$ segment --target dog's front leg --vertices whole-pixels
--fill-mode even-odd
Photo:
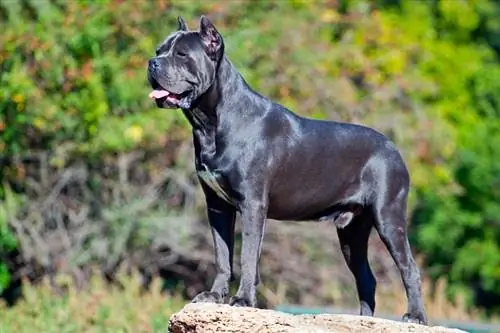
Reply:
[[[258,282],[258,268],[265,226],[267,207],[265,203],[259,200],[252,200],[243,204],[241,208],[242,237],[241,260],[241,274],[239,288],[236,295],[231,298],[229,304],[235,306],[242,306],[255,307],[257,302],[256,297],[256,289]]]
[[[229,282],[233,273],[233,258],[234,238],[235,208],[220,199],[210,192],[207,196],[207,212],[214,242],[216,268],[217,274],[210,291],[204,291],[197,295],[192,301],[194,303],[208,302],[209,303],[223,303],[229,291]]]

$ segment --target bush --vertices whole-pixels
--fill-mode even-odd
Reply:
[[[7,1],[0,5],[0,15],[5,18],[1,23],[2,33],[0,58],[2,71],[0,108],[3,112],[0,122],[5,127],[0,136],[4,143],[1,152],[8,156],[38,149],[64,150],[65,156],[70,156],[73,151],[85,153],[117,152],[131,149],[143,143],[156,142],[179,117],[179,113],[159,111],[147,98],[148,89],[145,84],[145,60],[150,56],[155,45],[164,35],[162,16],[153,3],[139,1],[120,3],[113,1],[104,1],[95,6],[85,2],[56,3],[51,1],[43,4],[37,1],[15,2]],[[64,165],[64,159],[52,161]],[[132,17],[124,14],[136,12]]]
[[[15,195],[9,188],[7,185],[3,187],[4,192],[2,196],[0,196],[0,207],[0,296],[10,284],[11,280],[11,268],[7,263],[10,261],[9,256],[17,248],[17,241],[14,233],[11,229],[9,223],[14,215],[17,214],[19,207],[22,203],[19,196]]]
[[[500,246],[500,234],[499,230],[500,222],[500,165],[497,158],[500,145],[500,125],[495,115],[491,115],[490,121],[468,127],[464,144],[460,149],[454,161],[454,178],[460,187],[456,194],[443,197],[430,190],[423,190],[420,196],[422,198],[420,206],[416,209],[414,217],[416,232],[414,236],[415,244],[426,254],[428,271],[434,277],[446,276],[451,282],[451,292],[457,289],[468,290],[475,302],[488,307],[491,312],[498,311],[498,302],[500,298]]]
[[[495,1],[454,2],[380,1],[275,1],[259,2],[244,0],[227,2],[207,1],[55,1],[24,0],[0,2],[0,172],[2,209],[7,208],[6,184],[11,190],[21,228],[9,229],[0,218],[1,242],[11,244],[9,233],[15,231],[18,247],[31,267],[43,267],[42,272],[75,271],[97,263],[112,270],[123,261],[144,263],[151,253],[165,255],[184,268],[182,278],[205,257],[194,249],[207,246],[203,221],[203,199],[196,195],[197,184],[192,168],[189,127],[179,111],[159,110],[147,99],[146,65],[157,44],[175,27],[178,14],[186,18],[192,30],[197,28],[199,14],[209,14],[224,35],[229,57],[255,89],[306,116],[367,124],[387,134],[400,147],[412,174],[411,210],[418,208],[412,221],[415,249],[422,253],[433,277],[450,277],[450,290],[462,285],[499,294],[497,260],[499,236],[495,229],[498,223],[498,179],[499,79],[497,15],[500,7]],[[169,231],[172,227],[183,231],[182,244]],[[206,281],[199,277],[193,282],[199,289]],[[470,253],[483,252],[482,258],[472,257]],[[294,290],[294,300],[305,299]],[[313,295],[324,301],[319,290]],[[312,244],[315,248],[332,244]]]
[[[185,301],[178,297],[162,293],[162,282],[156,278],[153,282],[151,290],[147,292],[141,292],[137,282],[139,275],[135,273],[131,275],[120,274],[119,279],[123,285],[123,289],[108,286],[104,280],[95,277],[91,279],[88,291],[77,291],[76,287],[63,275],[58,276],[58,283],[66,288],[66,295],[62,297],[55,297],[48,281],[36,286],[26,283],[24,287],[24,299],[14,308],[5,308],[0,303],[0,320],[3,332],[17,332],[21,333],[42,332],[89,332],[93,331],[106,332],[166,332],[170,315],[181,309]]]

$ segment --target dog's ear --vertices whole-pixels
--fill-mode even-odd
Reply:
[[[206,16],[202,15],[200,21],[200,35],[206,51],[210,58],[215,61],[219,58],[223,51],[224,46],[222,37],[213,24]]]
[[[184,19],[180,16],[178,16],[178,30],[184,31],[188,31],[189,29],[187,24]]]

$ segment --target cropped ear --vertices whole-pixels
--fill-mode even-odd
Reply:
[[[202,15],[200,21],[200,35],[206,51],[209,56],[212,60],[217,61],[220,57],[223,51],[224,46],[222,37],[213,24],[206,16]]]
[[[178,16],[178,30],[187,31],[189,30],[188,26],[184,19],[180,16]]]

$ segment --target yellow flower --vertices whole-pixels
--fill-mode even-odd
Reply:
[[[339,17],[339,14],[334,10],[328,9],[324,11],[321,17],[321,21],[326,23],[330,23],[338,21]]]
[[[23,102],[24,98],[21,94],[14,94],[16,95],[12,96],[12,100],[16,103],[19,104]]]
[[[140,141],[143,135],[143,130],[140,126],[134,125],[133,125],[126,129],[126,136],[130,138],[134,141],[136,142]]]
[[[33,120],[33,122],[34,126],[39,129],[41,130],[45,129],[46,126],[44,125],[46,124],[44,120],[41,118],[38,117]]]

